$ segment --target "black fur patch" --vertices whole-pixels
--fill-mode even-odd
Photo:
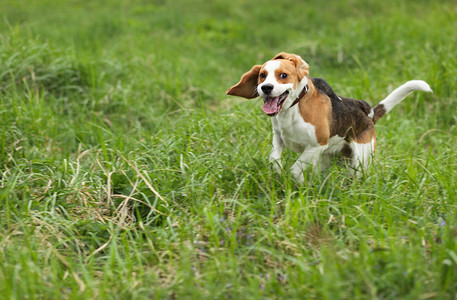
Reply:
[[[337,135],[344,138],[349,142],[358,137],[367,129],[373,128],[374,124],[372,120],[367,116],[371,111],[371,106],[366,102],[362,100],[358,100],[342,97],[338,97],[329,84],[324,80],[320,78],[312,78],[312,81],[320,93],[327,95],[330,99],[332,108],[330,124],[330,136],[334,136]]]
[[[374,112],[373,121],[375,123],[382,117],[386,114],[386,112],[385,108],[383,104],[379,104],[374,108]]]

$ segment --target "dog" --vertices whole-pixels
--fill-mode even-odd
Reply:
[[[273,147],[269,160],[276,172],[282,172],[281,155],[285,146],[293,151],[301,154],[297,161],[291,166],[291,171],[296,181],[304,183],[304,171],[309,165],[315,170],[323,170],[328,167],[335,156],[343,158],[357,175],[368,167],[372,160],[376,145],[375,123],[408,95],[414,91],[432,92],[431,87],[423,80],[411,80],[397,88],[373,108],[365,101],[351,99],[337,95],[326,81],[320,78],[313,78],[309,76],[309,65],[298,55],[282,52],[262,65],[254,65],[251,70],[243,74],[239,82],[227,90],[227,94],[252,99],[260,96],[264,101],[263,112],[271,117],[273,132]]]

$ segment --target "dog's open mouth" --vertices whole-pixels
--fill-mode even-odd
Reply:
[[[277,115],[280,111],[289,93],[288,91],[287,91],[277,97],[265,97],[264,100],[263,110],[267,115],[272,117],[273,116]]]

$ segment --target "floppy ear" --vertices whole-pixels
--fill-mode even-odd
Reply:
[[[274,57],[273,60],[278,59],[285,59],[291,61],[295,66],[297,70],[297,73],[299,76],[300,81],[301,79],[309,74],[309,66],[300,56],[283,52],[281,52]]]
[[[260,65],[256,65],[251,68],[251,70],[242,75],[241,80],[235,85],[228,89],[226,93],[229,95],[240,96],[249,99],[255,98],[259,96],[257,92],[257,81],[259,73],[261,67]]]

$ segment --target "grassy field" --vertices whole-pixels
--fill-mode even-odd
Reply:
[[[296,299],[455,299],[457,292],[457,52],[457,3],[453,1],[313,1],[263,1],[263,5],[249,1],[159,1],[69,1],[45,0],[41,1],[0,1],[0,299],[166,298]],[[254,64],[262,63],[280,51],[299,53],[310,65],[311,76],[325,78],[339,94],[376,104],[393,89],[409,79],[426,79],[435,94],[414,93],[377,124],[378,146],[374,162],[361,180],[353,180],[337,165],[322,174],[305,173],[306,185],[297,185],[288,172],[276,177],[267,164],[272,136],[270,119],[262,113],[260,100],[246,100],[225,96],[226,89]],[[298,155],[285,150],[284,164],[290,167]]]

